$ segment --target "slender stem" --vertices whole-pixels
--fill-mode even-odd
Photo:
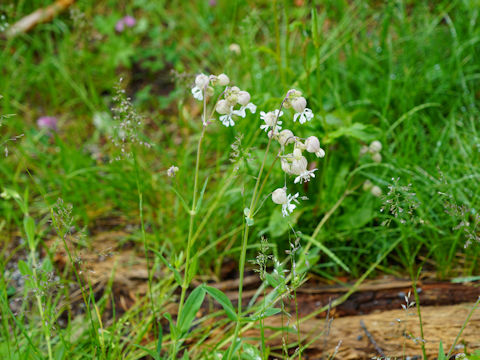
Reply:
[[[180,319],[185,301],[186,291],[189,286],[190,279],[191,277],[189,273],[190,269],[191,255],[191,251],[194,241],[193,231],[196,212],[197,201],[198,183],[200,159],[202,141],[204,137],[207,125],[206,102],[206,96],[204,96],[204,106],[202,120],[202,131],[197,146],[196,163],[195,170],[193,194],[192,206],[190,212],[189,228],[188,235],[185,268],[178,311],[177,315],[177,319]],[[173,358],[176,358],[177,346],[177,339],[174,339],[173,346]]]
[[[150,302],[152,310],[153,317],[155,320],[153,324],[154,334],[156,333],[156,312],[155,303],[153,298],[152,285],[152,281],[150,261],[148,255],[146,235],[144,222],[143,209],[143,196],[140,185],[140,178],[138,169],[138,165],[135,151],[133,155],[134,159],[134,163],[136,180],[138,196],[138,201],[139,211],[141,226],[141,231],[144,248],[144,254],[146,261],[147,273],[149,294]]]
[[[297,336],[298,348],[298,359],[301,360],[302,348],[301,343],[300,324],[299,318],[298,303],[296,289],[296,287],[294,287],[294,292],[296,319]]]
[[[423,323],[421,314],[421,310],[420,301],[417,289],[417,278],[418,277],[414,276],[413,270],[413,266],[412,264],[411,271],[411,277],[413,284],[414,297],[415,299],[417,312],[419,320],[420,332],[421,341],[421,345],[423,357],[425,359],[427,359],[424,338]]]
[[[264,287],[263,296],[263,308],[261,313],[260,326],[261,331],[262,351],[262,359],[265,360],[269,360],[265,358],[266,352],[265,336],[264,329],[264,317],[266,305],[266,290]]]
[[[241,323],[242,307],[243,283],[248,239],[249,227],[245,220],[244,225],[244,233],[242,245],[239,268],[239,278],[238,301],[238,306],[237,321],[231,346],[227,356],[227,360],[230,360],[233,353],[239,332]],[[257,202],[257,195],[260,183],[268,154],[273,137],[273,136],[269,138],[262,163],[257,177],[255,186],[250,205],[249,211],[247,215],[247,219],[252,219],[255,212],[255,206]],[[284,104],[288,97],[288,92],[287,95],[283,100],[281,104],[273,126],[272,125],[272,130],[276,128],[279,116]]]
[[[37,302],[37,306],[39,310],[42,323],[42,327],[44,331],[47,345],[48,357],[51,360],[53,360],[53,355],[51,345],[51,341],[50,334],[45,317],[45,314],[43,310],[42,301],[39,294],[39,291],[35,291],[35,295]],[[37,264],[35,256],[34,248],[32,246],[31,250],[32,268],[33,274],[33,278],[35,282],[35,286],[39,289],[39,285],[36,268]]]
[[[189,229],[186,253],[185,272],[182,286],[182,290],[178,313],[179,318],[182,311],[185,298],[186,291],[188,287],[189,283],[189,268],[191,256],[191,250],[193,243],[193,236],[194,220],[196,213],[196,207],[198,184],[198,178],[200,157],[201,147],[202,142],[205,132],[206,126],[203,126],[202,132],[197,146],[196,168],[195,169],[194,186],[192,206],[190,213]]]
[[[471,317],[479,305],[480,303],[480,296],[477,301],[476,301],[468,315],[455,339],[455,340],[450,349],[446,357],[448,359],[449,359],[463,331],[470,320]]]

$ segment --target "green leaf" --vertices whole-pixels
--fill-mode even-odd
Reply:
[[[156,350],[158,358],[159,360],[161,357],[161,353],[163,338],[163,332],[161,324],[159,324],[159,332],[157,344]]]
[[[168,320],[170,328],[171,338],[174,339],[178,339],[178,329],[169,313],[166,313],[162,316]]]
[[[317,11],[316,9],[312,9],[311,12],[311,34],[314,47],[317,48],[319,47],[318,28],[318,16]]]
[[[437,360],[446,360],[446,356],[445,355],[442,341],[440,341],[439,348],[439,354]]]
[[[241,359],[250,360],[262,360],[261,354],[257,348],[250,344],[244,342],[243,347],[243,351],[241,357]]]
[[[326,247],[321,243],[312,237],[304,234],[300,234],[300,237],[310,242],[314,245],[316,246],[335,262],[335,263],[341,267],[346,271],[350,273],[351,271],[348,266],[339,259],[331,250]]]
[[[24,231],[25,231],[30,249],[35,249],[35,223],[34,219],[30,216],[26,215],[24,219]]]
[[[374,140],[378,137],[378,129],[371,125],[366,125],[362,123],[355,122],[351,125],[347,127],[342,127],[335,131],[329,134],[327,140],[324,141],[327,143],[331,143],[335,139],[344,136],[353,138],[358,139],[362,141],[367,142]]]
[[[281,312],[282,310],[279,308],[268,308],[262,313],[250,316],[250,320],[255,321],[266,318],[272,316],[273,316]]]
[[[195,210],[195,212],[199,211],[199,209],[201,209],[202,202],[203,200],[204,194],[208,181],[209,178],[207,177],[205,181],[201,191],[200,194]]]
[[[192,291],[185,303],[184,307],[179,319],[177,326],[182,333],[188,331],[195,317],[203,302],[206,292],[206,291],[203,285],[200,285]]]
[[[281,284],[281,281],[279,279],[268,273],[266,275],[266,280],[269,285],[274,288],[275,288]]]
[[[154,359],[157,360],[161,360],[160,356],[158,354],[151,350],[141,345],[135,344],[132,345],[143,350]]]
[[[174,276],[174,278],[178,285],[181,286],[182,284],[182,279],[180,273],[166,260],[160,252],[155,249],[151,248],[148,248],[148,249],[156,254],[160,259],[165,266],[170,270],[171,270]]]
[[[18,265],[17,265],[20,272],[23,276],[31,275],[32,273],[30,268],[26,262],[22,260],[19,260]]]
[[[207,293],[220,303],[227,315],[232,321],[236,321],[237,319],[237,315],[233,306],[229,298],[220,290],[216,288],[208,286],[204,286],[205,289]]]
[[[169,188],[174,191],[174,192],[180,201],[186,212],[189,214],[191,210],[187,204],[185,200],[182,196],[174,187],[170,186]]]
[[[463,283],[479,281],[480,280],[480,276],[469,276],[465,277],[457,277],[450,280],[453,283]]]
[[[282,214],[280,205],[274,209],[274,210],[271,214],[269,221],[268,229],[270,234],[273,238],[282,236],[288,231],[297,223],[298,219],[302,213],[302,210],[295,211],[288,217],[284,217]]]

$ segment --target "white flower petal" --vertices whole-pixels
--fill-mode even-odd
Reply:
[[[192,92],[194,98],[198,100],[203,100],[203,94],[202,89],[196,86],[191,89],[191,93]]]
[[[249,111],[253,114],[256,112],[257,108],[257,106],[256,105],[252,103],[248,103],[245,107],[247,108],[245,109],[251,110]]]

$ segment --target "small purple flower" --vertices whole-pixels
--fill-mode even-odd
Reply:
[[[126,26],[130,28],[134,27],[136,24],[136,20],[133,16],[127,15],[118,21],[115,26],[115,30],[118,32],[123,32]]]
[[[217,1],[215,0],[209,0],[209,6],[213,7],[217,5]]]
[[[53,131],[57,131],[57,124],[58,120],[56,117],[50,116],[43,116],[39,118],[38,117],[37,124],[40,129],[44,129],[48,131],[53,130]]]
[[[128,27],[134,27],[136,24],[136,19],[133,17],[129,15],[128,15],[123,18],[123,20],[124,24]]]
[[[125,25],[123,19],[121,19],[116,23],[115,28],[115,30],[118,32],[123,32]]]

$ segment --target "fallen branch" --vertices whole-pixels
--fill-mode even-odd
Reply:
[[[34,28],[37,24],[47,22],[51,20],[60,13],[62,12],[72,5],[76,0],[57,0],[55,3],[44,8],[39,9],[21,19],[7,29],[6,34],[7,38],[12,38],[20,34],[25,33]]]

